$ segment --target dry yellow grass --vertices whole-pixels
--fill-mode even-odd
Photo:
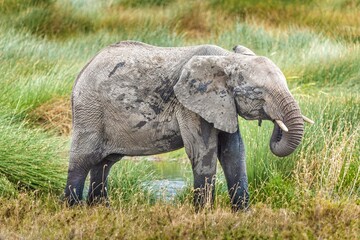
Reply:
[[[299,210],[283,209],[274,209],[264,204],[255,204],[249,212],[232,213],[228,208],[217,208],[196,214],[191,205],[187,204],[177,206],[161,203],[152,206],[136,205],[127,205],[120,207],[107,208],[101,206],[92,208],[84,207],[67,208],[60,206],[54,199],[40,200],[23,193],[18,199],[5,200],[1,199],[3,203],[0,207],[0,239],[7,239],[112,239],[255,239],[268,239],[272,238],[283,239],[357,239],[360,235],[360,206],[350,201],[344,205],[341,201],[337,202],[325,200],[319,197],[308,201],[303,202],[304,209]]]
[[[69,97],[61,97],[59,98],[55,98],[41,105],[30,113],[30,118],[34,121],[35,125],[38,125],[44,129],[53,131],[58,134],[63,135],[69,135],[71,130],[71,112],[70,101]]]
[[[300,158],[294,171],[294,177],[300,192],[311,195],[311,193],[306,191],[311,189],[319,194],[324,198],[333,199],[338,197],[339,193],[347,192],[347,197],[350,198],[356,196],[359,186],[355,185],[358,183],[360,176],[360,171],[358,155],[356,153],[356,145],[358,144],[360,137],[360,125],[359,125],[353,129],[349,126],[347,126],[343,129],[337,129],[334,131],[330,129],[321,129],[321,135],[323,135],[324,143],[323,149],[316,154],[309,152],[301,152]],[[314,140],[311,145],[318,144]],[[343,185],[347,185],[347,189],[343,189]],[[350,171],[351,165],[353,169],[351,173]],[[308,146],[310,150],[313,146]]]

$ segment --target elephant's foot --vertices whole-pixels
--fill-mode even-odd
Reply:
[[[66,187],[65,191],[65,195],[62,200],[66,205],[66,206],[70,207],[79,205],[83,205],[82,196],[81,194],[77,194],[76,191],[77,190],[70,185]]]
[[[87,200],[87,204],[90,206],[101,206],[101,205],[106,207],[110,207],[110,202],[108,198],[106,197],[96,196],[98,197],[89,197]]]
[[[95,187],[93,185],[89,190],[87,201],[87,204],[91,206],[98,205],[104,205],[108,207],[111,205],[107,196],[107,190],[103,183],[102,183]]]
[[[250,208],[250,207],[248,203],[245,203],[244,202],[237,204],[233,204],[231,209],[232,209],[233,212],[237,212],[241,211],[246,212],[251,209]]]
[[[198,212],[204,209],[212,209],[214,204],[214,197],[215,199],[214,192],[214,188],[213,184],[206,184],[206,187],[204,188],[200,188],[194,189],[194,199],[193,203],[195,208],[195,212]]]
[[[81,171],[78,169],[74,169],[76,170],[69,170],[68,173],[68,177],[66,186],[64,191],[65,197],[64,195],[64,200],[68,206],[71,206],[78,205],[82,204],[82,200],[83,194],[84,184],[88,171]]]
[[[234,212],[243,211],[247,211],[249,208],[249,196],[248,192],[243,189],[240,188],[240,191],[239,191],[233,196],[231,200],[232,204],[232,211]]]

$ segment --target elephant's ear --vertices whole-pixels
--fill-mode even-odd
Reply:
[[[234,133],[238,128],[236,108],[234,98],[231,90],[227,86],[227,81],[228,77],[224,71],[224,68],[227,63],[225,57],[219,56],[195,56],[184,66],[179,80],[174,87],[174,91],[177,98],[186,108],[198,114],[207,121],[214,124],[214,127],[225,132]]]
[[[256,54],[251,50],[241,45],[238,45],[234,47],[233,50],[235,53],[244,54],[242,55],[256,56]]]

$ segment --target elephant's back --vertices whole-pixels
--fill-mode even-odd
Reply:
[[[96,87],[97,89],[108,82],[113,83],[121,82],[129,86],[133,86],[139,88],[150,86],[155,88],[170,81],[171,85],[175,85],[180,76],[182,68],[194,55],[224,55],[229,53],[227,51],[219,47],[211,45],[205,45],[182,47],[162,47],[154,46],[140,42],[134,41],[122,41],[117,43],[110,45],[99,52],[83,69],[78,76],[75,86],[81,81],[81,88]]]
[[[120,152],[124,154],[134,154],[128,150],[139,148],[135,153],[140,154],[153,154],[183,146],[175,114],[179,109],[180,105],[174,94],[173,87],[177,82],[183,67],[194,55],[207,55],[207,48],[203,46],[172,48],[157,47],[137,42],[127,41],[111,45],[101,51],[87,64],[79,75],[77,82],[73,89],[73,109],[78,112],[74,115],[75,122],[80,126],[90,126],[99,125],[99,129],[104,133],[110,152]]]
[[[108,82],[113,83],[121,82],[129,86],[131,85],[139,87],[152,85],[153,86],[162,84],[166,81],[179,77],[183,65],[194,55],[192,52],[197,47],[186,47],[174,48],[158,47],[134,41],[123,41],[109,46],[100,51],[83,69],[78,76],[75,85],[80,84],[82,88],[93,87],[100,87]]]

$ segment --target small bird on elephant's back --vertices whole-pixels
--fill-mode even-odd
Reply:
[[[214,180],[218,158],[224,171],[232,204],[234,210],[248,208],[249,198],[244,147],[238,125],[238,115],[248,120],[269,120],[274,122],[274,128],[270,143],[270,149],[276,156],[283,157],[292,153],[300,143],[303,136],[304,121],[313,122],[301,114],[299,106],[288,89],[285,77],[278,67],[268,58],[257,56],[250,50],[242,46],[237,46],[231,52],[214,45],[169,48],[153,46],[133,41],[124,41],[106,47],[93,58],[78,75],[72,93],[73,129],[68,176],[65,194],[68,203],[72,205],[81,202],[85,179],[90,171],[90,184],[88,199],[89,204],[107,201],[107,179],[111,166],[125,156],[139,156],[163,153],[184,147],[192,165],[194,180],[194,202],[196,209],[200,209],[205,203],[214,201]]]

